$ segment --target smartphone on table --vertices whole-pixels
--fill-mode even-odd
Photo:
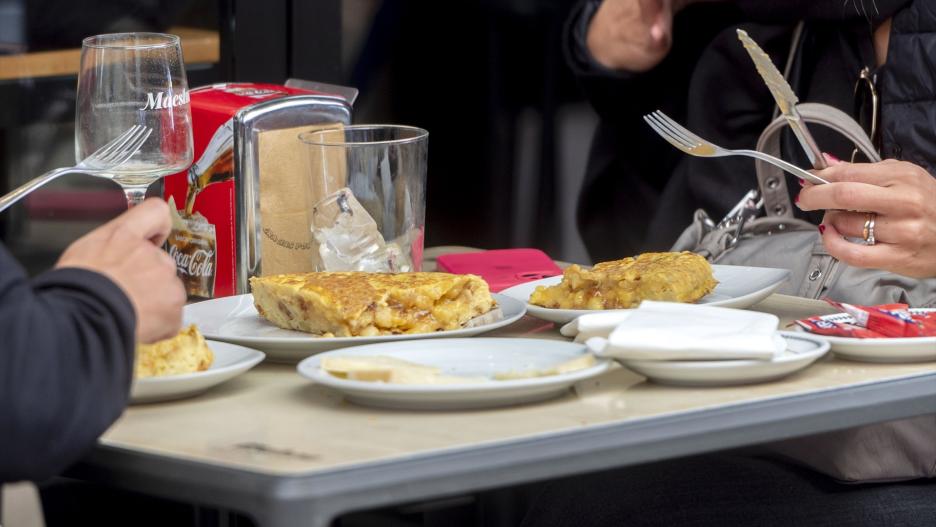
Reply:
[[[561,275],[562,271],[547,254],[537,249],[527,248],[514,248],[468,253],[461,253],[442,255],[437,258],[438,270],[458,274],[474,274],[482,277],[488,284],[491,292],[497,292],[512,286],[548,277]]]

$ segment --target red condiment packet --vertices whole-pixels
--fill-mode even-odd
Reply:
[[[858,306],[826,300],[827,302],[854,317],[854,324],[833,322],[816,317],[796,321],[798,325],[813,333],[831,336],[840,336],[856,338],[882,338],[893,337],[897,338],[912,337],[936,336],[936,317],[933,313],[912,315],[906,304],[888,304],[876,306]]]
[[[866,328],[846,323],[841,323],[822,319],[821,317],[811,317],[806,319],[798,320],[795,323],[804,328],[808,332],[820,335],[859,338],[885,338],[885,335],[873,331]]]
[[[889,337],[916,337],[923,336],[922,324],[915,321],[910,314],[906,304],[893,304],[877,306],[858,306],[826,300],[831,304],[842,309],[855,318],[855,324],[866,328]]]
[[[929,312],[931,313],[919,314],[913,314],[911,315],[913,319],[922,325],[923,331],[923,336],[936,336],[936,312]]]

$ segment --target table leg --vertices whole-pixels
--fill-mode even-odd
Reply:
[[[332,514],[315,507],[308,503],[292,502],[278,502],[265,509],[250,514],[251,518],[255,521],[258,527],[328,527],[335,518]]]

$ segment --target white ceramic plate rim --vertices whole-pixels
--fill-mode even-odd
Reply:
[[[312,343],[324,345],[338,345],[359,342],[365,339],[369,342],[376,342],[423,339],[437,337],[452,337],[481,330],[488,331],[509,325],[526,315],[526,304],[511,297],[497,293],[491,294],[504,314],[504,318],[488,323],[475,326],[429,333],[348,337],[321,337],[312,335],[282,336],[257,336],[224,334],[201,326],[197,318],[190,313],[185,316],[185,322],[196,324],[206,338],[221,341],[251,345],[289,344],[298,345]],[[209,302],[215,305],[238,302],[253,295],[247,294],[212,299],[185,306],[188,312],[209,308]]]
[[[325,352],[306,358],[297,365],[297,371],[304,377],[333,388],[375,393],[414,394],[431,394],[435,393],[456,394],[506,390],[523,388],[556,386],[573,384],[578,381],[599,375],[611,367],[611,360],[596,357],[596,364],[591,367],[563,374],[523,379],[498,381],[492,380],[484,382],[448,385],[393,384],[340,379],[322,371],[319,366],[322,357],[347,354],[353,350],[373,349],[375,353],[387,354],[393,356],[392,352],[380,352],[385,343],[379,343],[346,348]],[[558,341],[544,341],[540,339],[526,339],[514,338],[488,339],[484,337],[471,339],[472,343],[483,345],[484,341],[508,341],[512,344],[521,344],[525,341],[540,344],[547,342],[560,343],[585,349],[584,345]],[[451,345],[453,339],[448,339],[444,345]]]
[[[244,368],[249,369],[264,360],[267,354],[255,349],[227,342],[206,339],[207,344],[215,354],[221,349],[246,353],[244,357],[230,364],[216,368],[212,367],[202,371],[190,373],[174,375],[150,377],[135,379],[133,383],[144,385],[172,384],[182,381],[204,378],[217,375],[221,375]]]
[[[534,316],[542,315],[549,318],[568,318],[570,322],[573,319],[586,314],[602,312],[625,311],[630,309],[591,310],[550,308],[529,304],[529,295],[524,296],[520,291],[530,287],[542,285],[555,285],[561,281],[563,276],[559,275],[525,283],[502,290],[501,294],[526,303],[527,310]],[[713,273],[725,268],[744,269],[754,269],[778,272],[778,279],[759,289],[743,294],[709,302],[700,302],[706,298],[704,296],[697,304],[715,307],[726,305],[733,305],[746,304],[748,299],[763,296],[765,292],[769,293],[781,286],[790,277],[790,270],[775,268],[744,266],[734,266],[713,264]],[[714,292],[718,290],[717,286]]]

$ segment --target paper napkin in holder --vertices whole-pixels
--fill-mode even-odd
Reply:
[[[346,186],[346,170],[335,170],[326,176],[321,175],[321,165],[325,156],[336,159],[344,154],[339,149],[332,149],[322,154],[319,159],[309,154],[308,148],[298,140],[299,133],[321,130],[334,131],[329,133],[328,140],[333,132],[339,142],[344,136],[342,123],[329,123],[271,130],[263,130],[258,133],[259,211],[262,218],[263,230],[260,242],[263,257],[262,272],[264,276],[276,274],[314,271],[318,257],[309,227],[309,215],[312,205],[331,191]]]
[[[586,345],[595,355],[622,360],[718,360],[747,359],[770,360],[786,349],[785,341],[777,332],[779,319],[771,314],[733,309],[687,304],[645,301],[637,309],[618,313],[601,313],[581,316],[577,325],[587,336]],[[612,322],[610,316],[588,320],[599,315],[616,315],[618,322],[606,337],[602,337],[594,328],[605,327]]]

